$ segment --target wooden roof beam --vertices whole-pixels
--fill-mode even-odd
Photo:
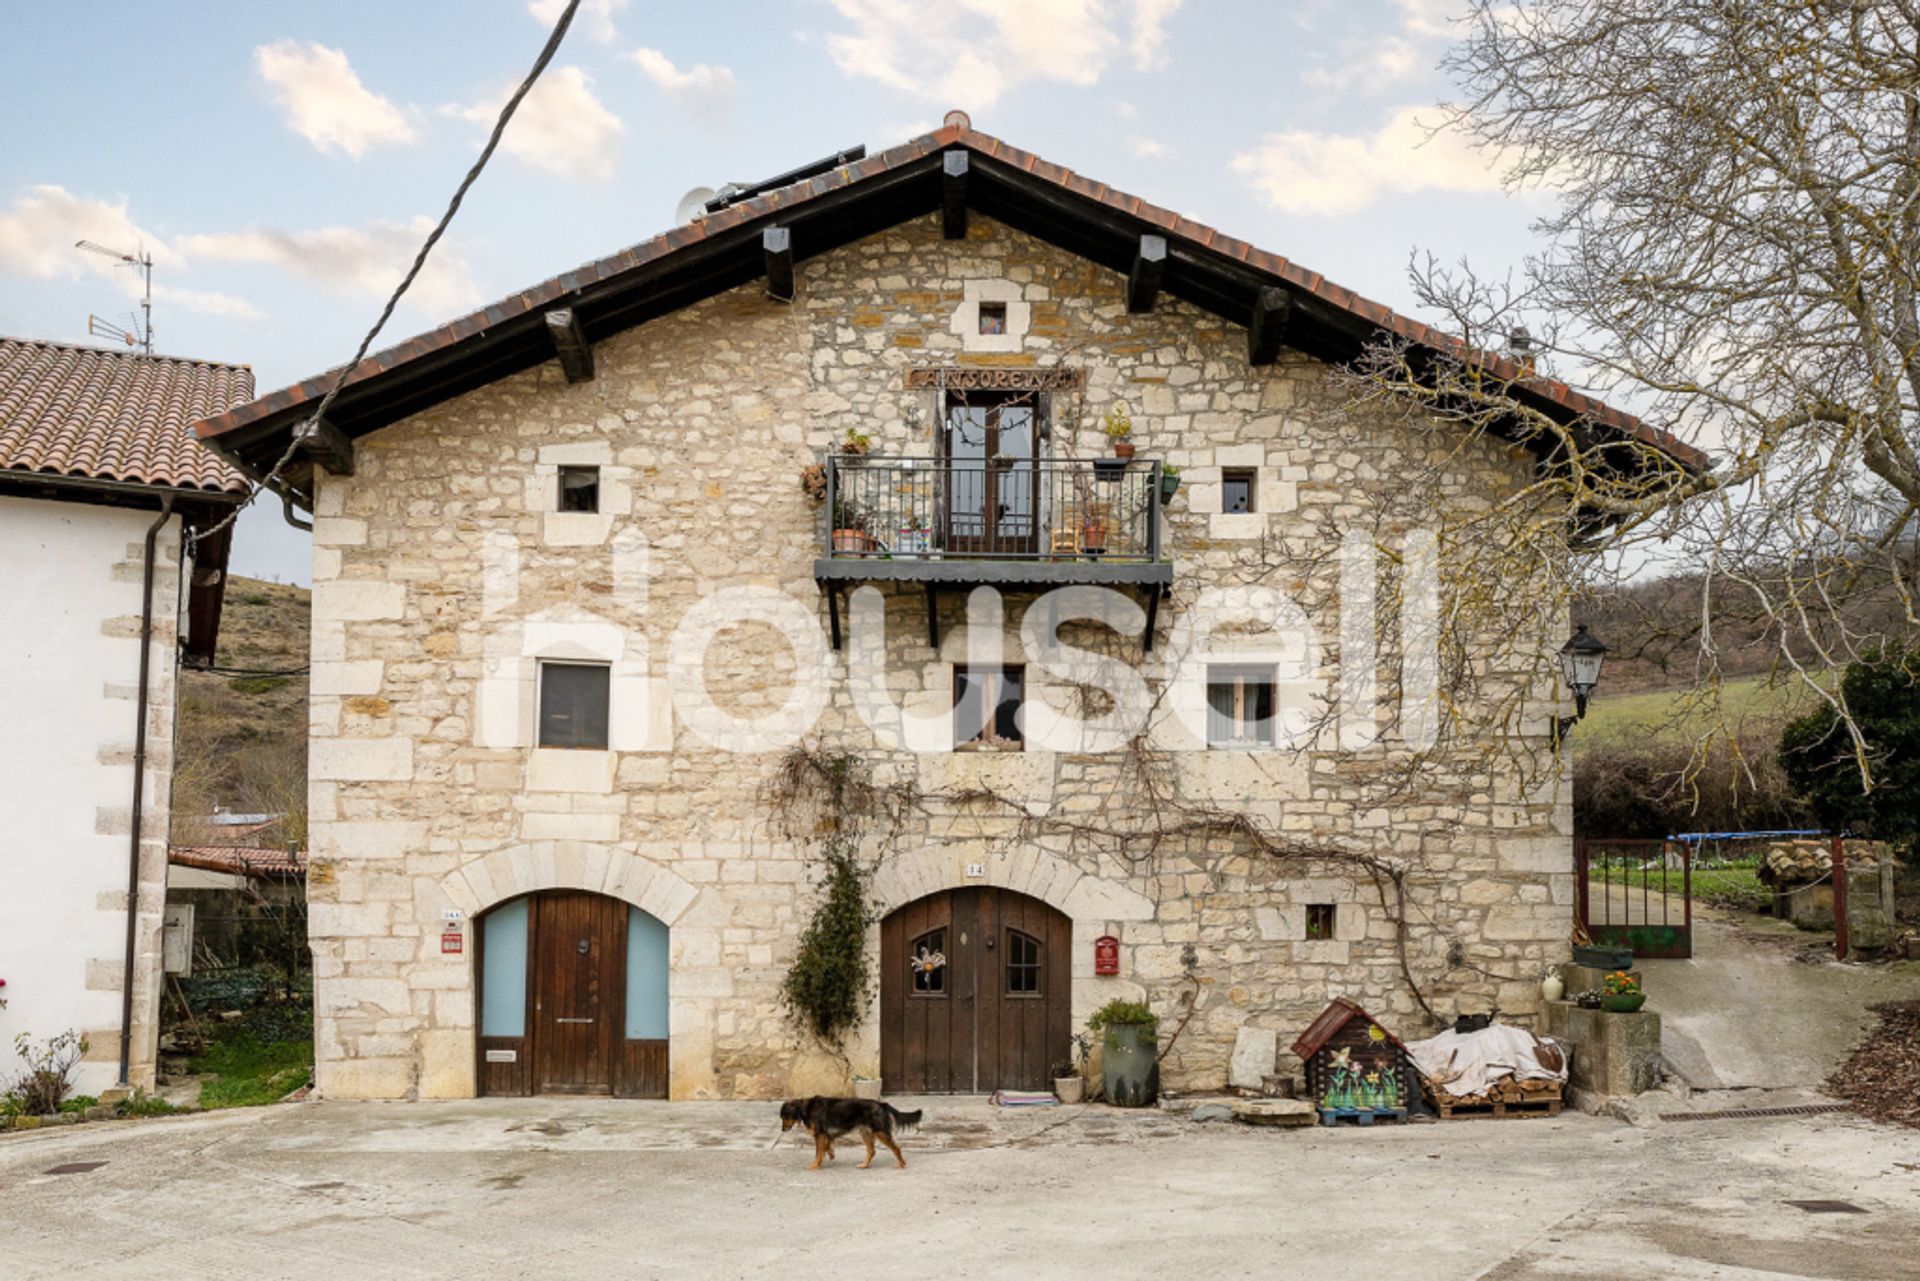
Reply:
[[[943,236],[950,240],[965,239],[968,230],[967,193],[970,165],[968,153],[963,150],[951,150],[943,153]]]
[[[1291,296],[1285,289],[1273,286],[1263,286],[1257,293],[1248,325],[1248,359],[1251,366],[1260,367],[1275,364],[1285,340],[1292,312]]]
[[[1149,313],[1154,310],[1167,258],[1167,243],[1164,236],[1153,234],[1141,234],[1128,281],[1128,312],[1138,314]]]
[[[327,419],[311,418],[296,424],[293,434],[302,452],[329,473],[338,476],[352,476],[355,471],[354,448],[352,439]]]
[[[765,263],[766,291],[769,298],[783,302],[792,302],[795,296],[795,277],[791,230],[784,226],[767,227],[762,233],[762,246]]]
[[[577,313],[571,307],[547,311],[544,316],[545,325],[568,383],[573,384],[592,380],[595,371],[591,345],[585,334]]]

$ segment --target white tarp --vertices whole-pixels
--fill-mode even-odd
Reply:
[[[1513,1025],[1495,1024],[1479,1031],[1462,1034],[1449,1029],[1432,1038],[1408,1043],[1406,1047],[1420,1071],[1441,1091],[1455,1097],[1484,1094],[1496,1082],[1506,1078],[1566,1081],[1568,1052],[1564,1044]]]

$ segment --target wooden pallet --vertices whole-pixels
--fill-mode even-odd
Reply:
[[[1320,1124],[1327,1127],[1336,1126],[1341,1120],[1348,1120],[1361,1126],[1370,1126],[1381,1120],[1405,1123],[1408,1115],[1406,1108],[1349,1109],[1319,1108]]]
[[[1556,1096],[1546,1096],[1515,1101],[1490,1100],[1482,1102],[1448,1102],[1443,1096],[1432,1101],[1442,1121],[1458,1116],[1467,1117],[1490,1115],[1497,1118],[1536,1116],[1554,1117],[1560,1114],[1563,1100]]]

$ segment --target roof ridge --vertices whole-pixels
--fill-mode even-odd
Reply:
[[[191,356],[118,350],[109,347],[50,339],[0,334],[0,343],[11,343],[128,360],[164,362],[252,372],[252,364]]]

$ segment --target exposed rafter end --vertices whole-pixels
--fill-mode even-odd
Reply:
[[[569,383],[578,383],[591,380],[595,375],[592,349],[577,315],[570,307],[545,312],[545,322],[564,374]]]
[[[1258,367],[1275,364],[1286,337],[1292,309],[1291,295],[1285,290],[1275,286],[1261,287],[1255,301],[1248,326],[1248,357],[1250,365]]]
[[[968,232],[967,187],[970,168],[969,154],[963,150],[953,150],[943,153],[943,233],[946,240],[964,239]]]
[[[767,296],[777,301],[792,302],[795,296],[795,280],[791,230],[783,226],[767,227],[761,235],[765,266]]]
[[[1149,313],[1154,310],[1161,285],[1167,254],[1167,242],[1163,236],[1152,234],[1141,234],[1128,283],[1128,312],[1138,314]]]
[[[332,475],[351,476],[355,472],[354,449],[352,439],[326,419],[309,419],[296,424],[293,435],[303,453]]]

